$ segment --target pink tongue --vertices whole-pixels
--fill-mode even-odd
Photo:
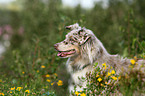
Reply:
[[[57,56],[60,56],[61,54],[62,53],[58,53]]]
[[[74,53],[74,51],[69,51],[71,52],[60,52],[56,55],[59,56],[64,56]]]

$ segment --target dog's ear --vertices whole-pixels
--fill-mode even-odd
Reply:
[[[75,24],[64,27],[69,30],[79,29],[80,27],[78,23],[75,23]]]
[[[82,53],[82,57],[84,57],[88,59],[91,64],[93,64],[94,61],[98,59],[96,58],[99,58],[103,52],[103,50],[101,46],[101,43],[92,36],[93,37],[87,37],[86,40],[85,44],[84,44],[80,47],[83,47],[80,49],[82,49],[81,53],[82,51],[81,55]]]

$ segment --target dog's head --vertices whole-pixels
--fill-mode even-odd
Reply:
[[[91,59],[91,63],[92,62],[94,57],[91,57],[96,55],[96,52],[99,52],[96,50],[99,50],[99,47],[97,48],[94,47],[97,46],[96,42],[96,38],[94,34],[93,35],[92,31],[89,30],[83,27],[82,29],[77,23],[72,25],[66,27],[66,29],[68,29],[71,31],[66,35],[66,39],[63,41],[54,45],[55,49],[58,51],[58,55],[57,56],[63,57],[63,58],[75,56],[80,55],[84,55],[82,56],[90,59]],[[95,46],[93,45],[96,44]]]
[[[66,35],[66,39],[63,41],[54,45],[55,49],[59,52],[58,55],[58,56],[63,57],[69,57],[74,56],[80,53],[80,50],[81,46],[88,42],[91,38],[91,34],[87,32],[85,28],[81,28],[77,23],[69,26],[66,26],[66,29],[72,30]]]

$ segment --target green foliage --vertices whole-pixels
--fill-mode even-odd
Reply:
[[[145,93],[144,89],[145,83],[143,80],[145,75],[144,73],[139,70],[131,70],[127,73],[129,74],[121,74],[121,78],[119,82],[119,88],[122,94],[126,96],[132,96],[133,94],[140,95],[143,93]]]

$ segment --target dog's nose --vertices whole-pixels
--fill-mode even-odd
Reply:
[[[57,48],[58,46],[58,44],[54,44],[54,48]]]
[[[72,28],[69,26],[64,27],[69,30]]]

